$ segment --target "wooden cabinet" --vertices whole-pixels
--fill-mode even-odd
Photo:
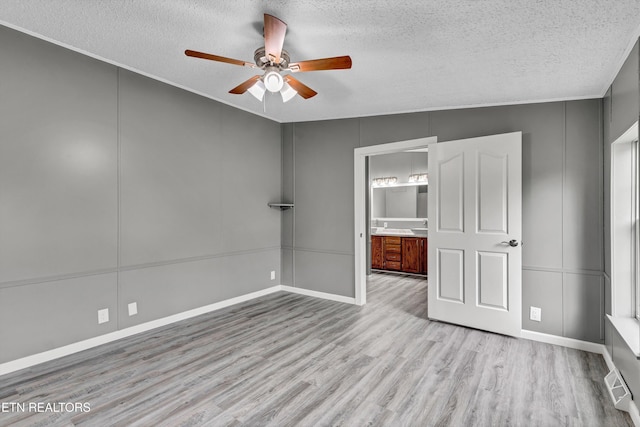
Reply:
[[[371,266],[373,269],[384,270],[398,271],[417,274],[427,274],[427,238],[419,237],[379,236],[372,236],[371,241],[371,254],[372,262]]]
[[[384,239],[384,268],[388,270],[402,270],[402,238],[393,236],[385,236]]]
[[[402,237],[402,271],[412,273],[422,273],[421,246],[420,238],[412,237]]]
[[[427,261],[428,247],[427,238],[420,238],[420,256],[421,268],[420,273],[423,274],[427,274],[428,272],[428,265]]]
[[[383,243],[384,237],[380,236],[371,236],[371,267],[374,269],[384,269],[384,260]]]

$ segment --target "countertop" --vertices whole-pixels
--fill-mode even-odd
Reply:
[[[385,236],[408,237],[427,237],[428,228],[399,229],[379,227],[371,227],[371,236]]]

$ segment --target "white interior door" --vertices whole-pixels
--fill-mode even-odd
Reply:
[[[428,309],[429,318],[518,337],[521,330],[521,285],[522,187],[521,132],[512,133],[433,144],[429,145],[429,158]]]

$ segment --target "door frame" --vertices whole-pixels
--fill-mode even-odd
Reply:
[[[426,148],[431,144],[437,143],[437,136],[428,137],[356,148],[354,150],[354,261],[355,283],[355,305],[366,305],[366,252],[367,240],[371,231],[367,229],[368,221],[366,217],[366,193],[370,187],[367,181],[365,164],[367,156],[396,153],[415,149]]]

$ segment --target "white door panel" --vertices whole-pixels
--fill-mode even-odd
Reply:
[[[441,208],[438,211],[437,223],[440,231],[445,233],[445,231],[462,233],[464,229],[464,153],[459,153],[453,156],[439,160],[438,177],[439,195]]]
[[[478,305],[488,308],[493,308],[508,311],[508,254],[503,253],[485,252],[477,252],[477,260],[478,278],[477,283]],[[497,281],[496,278],[502,279]]]
[[[442,249],[438,249],[438,261],[440,274],[438,276],[438,298],[444,300],[455,302],[464,303],[464,252],[460,250]]]
[[[483,233],[508,233],[507,225],[508,209],[507,203],[508,197],[507,174],[508,169],[507,164],[508,157],[505,155],[497,156],[492,153],[479,151],[477,157],[478,161],[476,170],[478,193],[478,232]]]
[[[428,314],[430,318],[519,337],[521,328],[521,156],[521,132],[432,144],[429,148],[429,218],[435,219],[429,229],[429,289]],[[510,240],[515,240],[516,246],[508,245]]]

